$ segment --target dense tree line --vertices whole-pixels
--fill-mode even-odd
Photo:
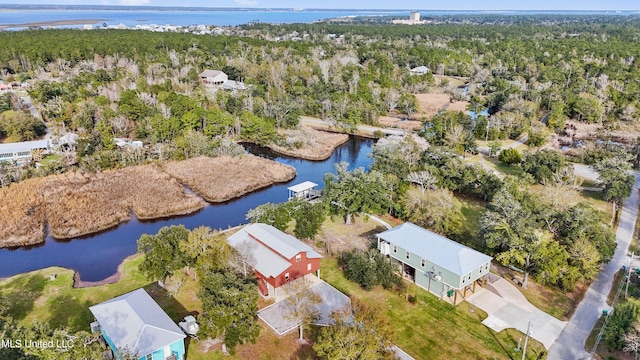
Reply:
[[[247,342],[255,342],[260,328],[256,321],[258,293],[257,285],[252,272],[240,265],[242,255],[229,247],[224,237],[204,226],[190,231],[181,225],[164,227],[155,235],[143,234],[138,241],[138,252],[144,253],[144,260],[139,266],[139,271],[152,280],[164,281],[178,271],[186,268],[195,271],[199,281],[198,298],[202,304],[203,313],[197,318],[201,328],[200,335],[222,339],[224,352],[228,350],[233,354],[237,345]]]

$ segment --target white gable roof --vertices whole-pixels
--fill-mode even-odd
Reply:
[[[319,185],[310,181],[305,181],[305,182],[298,184],[295,185],[287,188],[289,190],[296,193],[311,189]]]
[[[457,275],[462,276],[476,269],[489,261],[493,258],[461,244],[408,222],[391,229],[376,235],[381,239],[398,246],[420,257]]]
[[[413,68],[412,67],[411,71],[421,72],[425,72],[429,71],[429,68],[425,66],[421,66]]]
[[[111,340],[118,350],[125,350],[142,357],[186,337],[186,336],[144,289],[138,289],[89,308],[104,331]]]
[[[291,266],[290,260],[298,254],[302,252],[306,253],[307,258],[321,258],[323,257],[309,246],[294,237],[283,232],[267,224],[256,223],[248,225],[228,238],[227,242],[237,250],[247,252],[254,269],[263,275],[269,277],[276,277]]]
[[[49,149],[49,144],[48,140],[38,140],[36,141],[31,141],[12,143],[8,143],[0,144],[0,153],[14,153],[34,150],[35,149]]]

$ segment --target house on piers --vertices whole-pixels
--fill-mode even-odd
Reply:
[[[254,270],[258,281],[258,287],[262,297],[278,299],[279,288],[296,279],[312,274],[316,271],[318,279],[320,275],[320,260],[322,256],[305,243],[267,224],[256,223],[248,225],[229,237],[227,241]]]
[[[397,264],[404,277],[409,279],[419,286],[447,301],[456,305],[474,292],[477,285],[483,286],[485,275],[489,273],[491,257],[411,223],[407,222],[377,235],[377,247],[381,253],[388,256],[391,261]]]

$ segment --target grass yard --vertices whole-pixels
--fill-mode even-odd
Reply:
[[[137,266],[142,261],[142,257],[135,257],[124,261],[122,277],[119,282],[97,287],[76,289],[72,287],[74,271],[56,267],[35,271],[15,276],[0,281],[0,290],[7,299],[10,305],[7,310],[7,315],[17,320],[24,326],[31,326],[34,321],[44,322],[55,328],[65,326],[74,331],[89,330],[89,323],[94,319],[88,307],[136,289],[151,284],[137,270]],[[50,280],[50,276],[56,274],[55,280]]]
[[[527,290],[519,286],[516,286],[527,299],[530,303],[552,316],[564,321],[569,320],[575,309],[584,296],[589,284],[584,283],[577,283],[572,292],[566,292],[560,289],[549,286],[544,286],[536,283],[533,277],[529,277]],[[493,273],[494,272],[511,282],[515,275],[521,276],[523,275],[494,261],[491,268]]]
[[[54,161],[61,161],[62,159],[62,155],[58,154],[46,154],[40,162],[42,165],[46,165]]]
[[[23,325],[29,327],[36,321],[43,322],[54,328],[67,327],[74,332],[81,330],[89,331],[89,325],[94,319],[88,308],[99,303],[139,288],[143,287],[176,323],[180,321],[188,314],[196,315],[201,313],[201,303],[197,298],[198,282],[183,271],[164,282],[169,289],[177,282],[183,282],[177,293],[171,295],[163,288],[149,281],[136,270],[143,258],[138,256],[125,260],[121,279],[117,283],[88,288],[76,289],[72,287],[74,271],[56,267],[39,270],[5,279],[0,281],[0,291],[7,299],[10,305],[7,311],[7,315],[17,320]],[[261,322],[261,331],[256,343],[237,346],[235,356],[226,356],[221,353],[221,344],[208,346],[211,342],[203,339],[199,341],[187,339],[187,360],[224,359],[256,359],[313,358],[313,352],[308,345],[300,346],[296,341],[297,331],[280,337]],[[49,280],[52,274],[56,275],[55,280]]]
[[[456,194],[455,196],[462,206],[461,210],[463,217],[463,219],[460,230],[460,234],[466,234],[464,244],[480,251],[482,251],[485,247],[484,242],[481,240],[478,232],[480,220],[486,209],[486,203],[479,199],[464,196]]]
[[[514,329],[510,329],[497,333],[480,323],[487,315],[482,311],[465,302],[455,307],[439,299],[434,295],[410,284],[407,291],[417,296],[417,303],[413,305],[406,301],[403,295],[378,288],[373,291],[368,292],[346,279],[338,268],[336,259],[324,259],[321,266],[321,272],[325,281],[347,294],[363,301],[372,306],[382,307],[387,315],[391,326],[395,331],[393,342],[416,359],[513,359],[520,356],[514,352],[519,338],[524,338],[523,334]],[[541,351],[546,351],[540,343],[530,339],[527,359],[535,359]]]

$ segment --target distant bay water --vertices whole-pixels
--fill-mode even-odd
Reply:
[[[325,19],[349,16],[408,16],[410,11],[361,11],[357,10],[333,11],[310,11],[262,10],[234,10],[196,11],[174,10],[36,10],[12,10],[0,10],[0,25],[49,22],[56,21],[69,21],[93,19],[100,19],[101,21],[94,25],[116,25],[123,24],[130,27],[137,25],[151,24],[184,26],[199,25],[235,26],[257,21],[267,23],[309,23]],[[82,25],[64,25],[56,27],[82,27]]]
[[[116,10],[112,9],[89,8],[85,9],[71,9],[31,8],[27,9],[13,8],[3,8],[0,4],[0,26],[11,24],[40,23],[59,21],[100,20],[99,22],[91,22],[92,25],[116,25],[123,24],[130,27],[137,25],[149,24],[182,26],[199,25],[234,26],[252,22],[277,23],[309,23],[321,20],[339,17],[366,16],[409,16],[408,10],[269,10],[264,9],[246,10],[225,10],[221,9],[201,10],[186,10],[178,8],[159,9],[155,8],[151,9],[138,8],[134,9],[121,8]],[[547,14],[576,15],[637,15],[640,11],[506,11],[436,11],[422,10],[422,16],[465,15],[498,14],[505,15],[524,15]],[[82,27],[83,23],[71,25],[59,25],[54,27]],[[11,27],[15,30],[23,27]]]

